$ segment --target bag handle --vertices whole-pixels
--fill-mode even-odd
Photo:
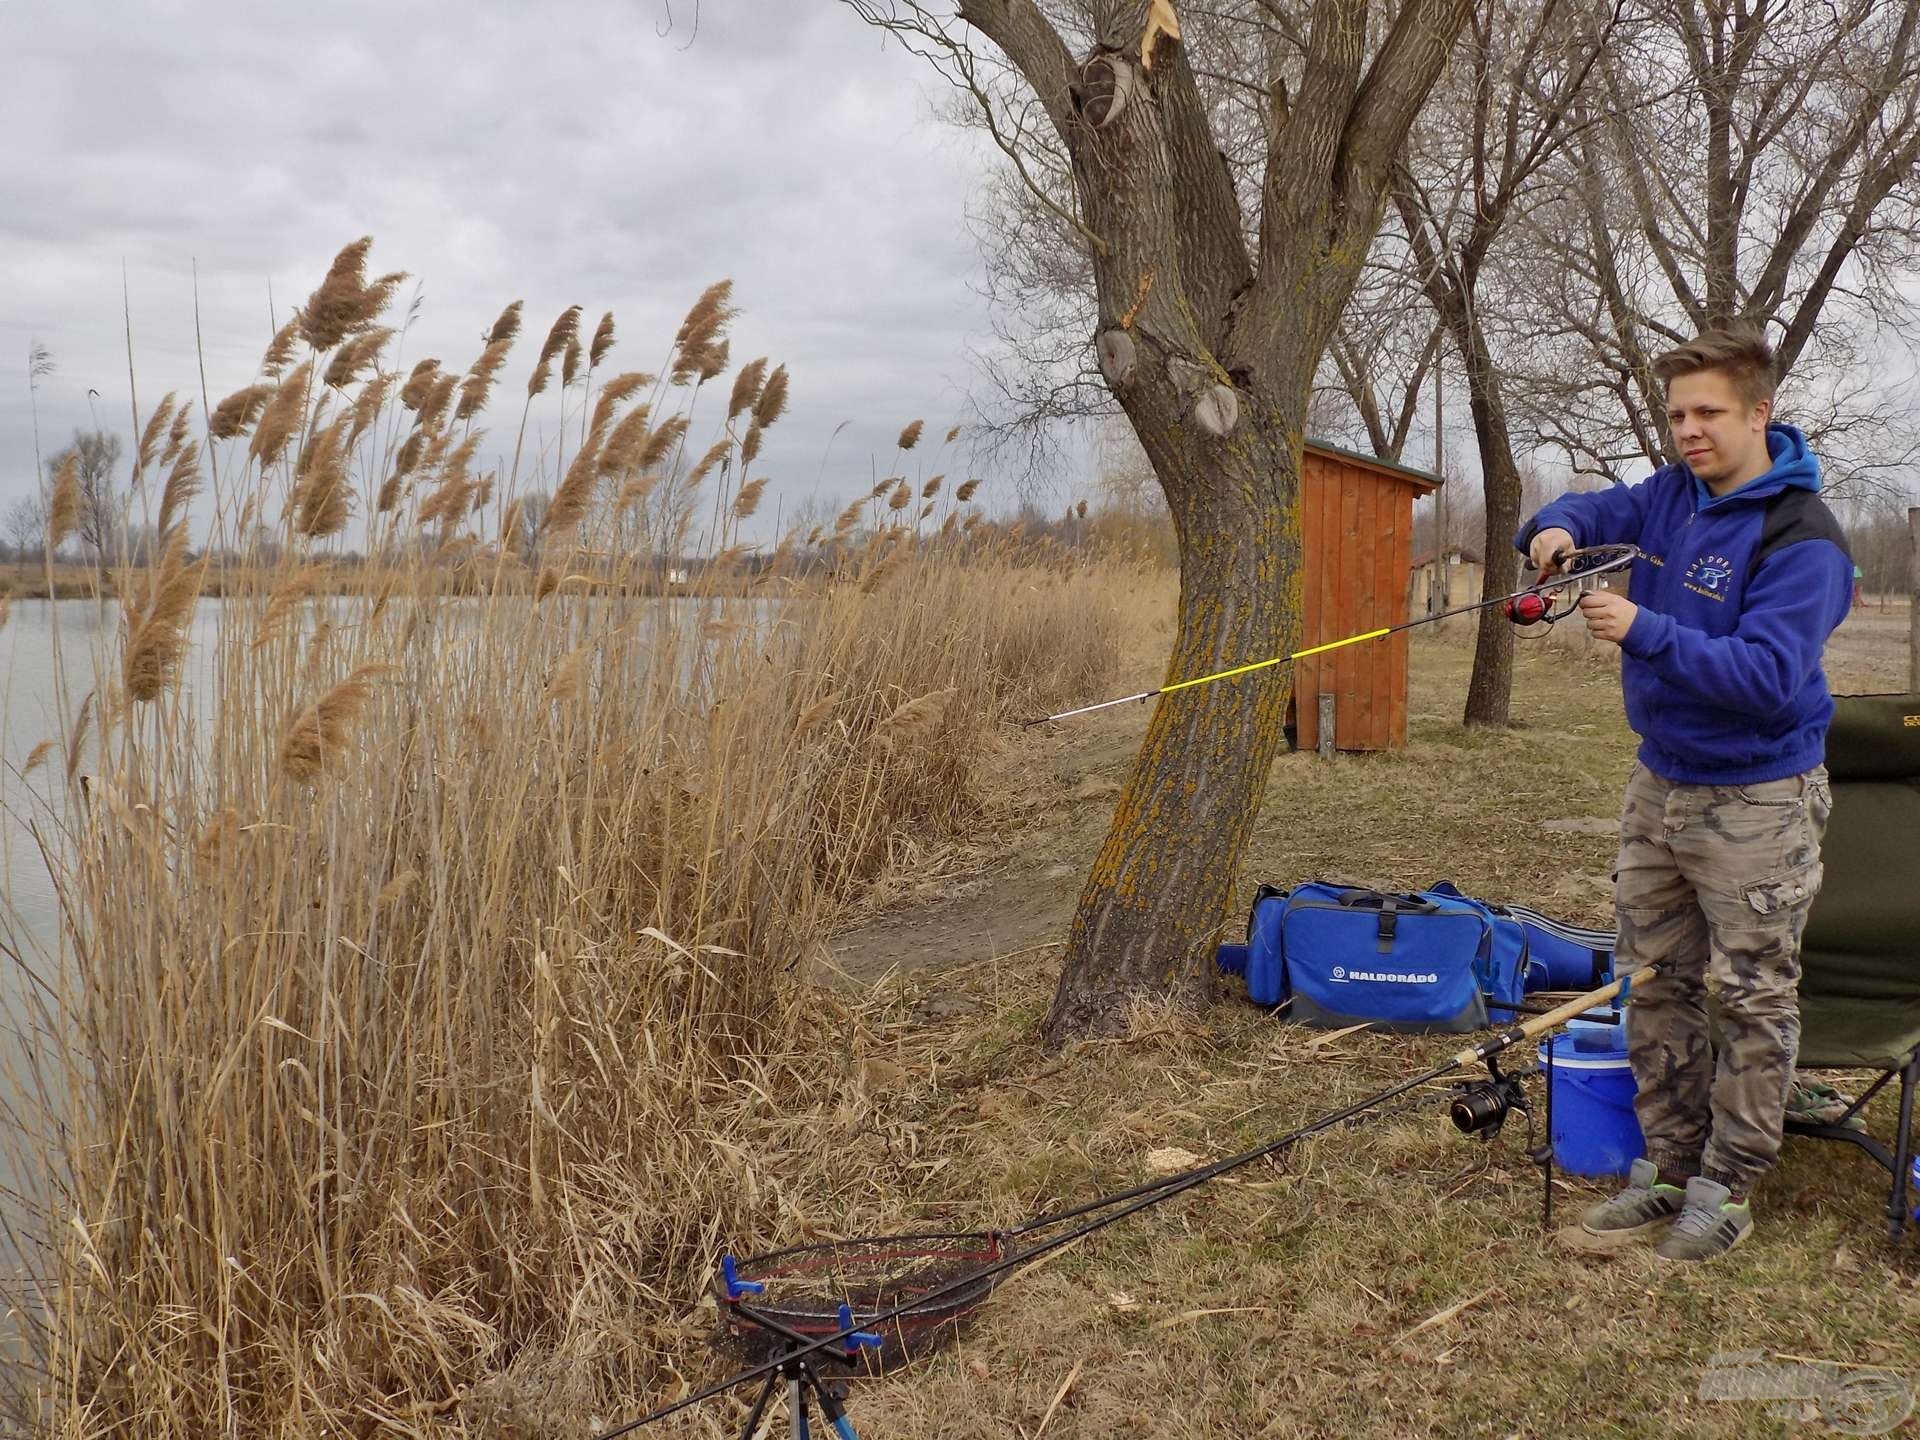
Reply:
[[[1412,892],[1393,893],[1355,887],[1338,892],[1336,899],[1341,906],[1355,908],[1391,907],[1402,913],[1434,914],[1441,911],[1439,903]]]
[[[1399,916],[1403,914],[1437,914],[1441,908],[1437,903],[1414,894],[1394,894],[1357,888],[1340,891],[1336,900],[1343,907],[1354,909],[1379,908],[1375,950],[1382,955],[1391,954]]]

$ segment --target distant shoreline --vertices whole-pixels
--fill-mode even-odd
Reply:
[[[141,589],[149,572],[146,566],[100,572],[87,565],[57,564],[51,568],[35,563],[0,563],[0,595],[15,600],[119,598],[121,582],[131,579]],[[696,586],[629,576],[617,580],[569,569],[561,589],[566,594],[607,593],[648,597],[694,595],[745,597],[766,593],[767,581],[748,572],[722,577],[701,576]],[[434,573],[439,594],[478,594],[533,595],[538,573],[517,562],[496,570],[492,565],[458,565]],[[209,572],[200,598],[223,598],[230,594],[266,594],[285,574],[270,567],[243,568],[215,565]],[[403,573],[386,567],[341,567],[313,578],[310,594],[355,595],[374,593]],[[403,586],[411,593],[418,593],[421,572],[407,569]]]

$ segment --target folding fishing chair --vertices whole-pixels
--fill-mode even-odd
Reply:
[[[1916,1088],[1920,1090],[1920,694],[1838,696],[1826,754],[1834,807],[1823,845],[1824,880],[1802,939],[1800,1070],[1842,1069],[1880,1072],[1841,1120],[1858,1116],[1873,1097],[1897,1078],[1900,1098],[1892,1150],[1868,1132],[1838,1123],[1789,1122],[1787,1133],[1855,1144],[1892,1173],[1887,1212],[1890,1239],[1898,1244],[1910,1210],[1908,1178],[1914,1150],[1913,1117]]]

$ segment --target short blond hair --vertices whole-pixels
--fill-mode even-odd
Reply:
[[[1716,371],[1726,375],[1749,406],[1774,399],[1776,385],[1774,352],[1759,331],[1731,327],[1708,331],[1689,344],[1672,349],[1656,359],[1653,368],[1660,381],[1670,386],[1673,379],[1706,371]]]

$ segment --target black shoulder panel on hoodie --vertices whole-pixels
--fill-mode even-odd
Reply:
[[[1844,532],[1836,519],[1817,493],[1796,487],[1783,490],[1768,501],[1760,542],[1751,561],[1749,574],[1775,552],[1807,540],[1826,539],[1851,560],[1851,554]]]

